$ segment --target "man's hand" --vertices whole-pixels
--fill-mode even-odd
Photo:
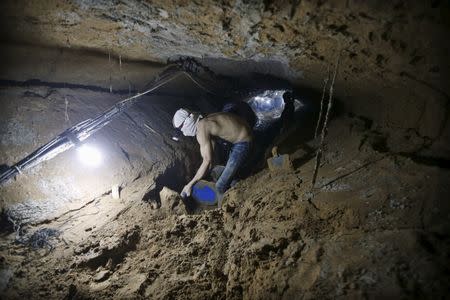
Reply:
[[[191,194],[192,186],[191,184],[187,184],[183,189],[181,193],[181,196],[184,197],[189,197]]]

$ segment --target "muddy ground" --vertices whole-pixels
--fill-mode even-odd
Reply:
[[[2,268],[1,294],[3,299],[107,299],[137,298],[160,299],[226,299],[399,298],[445,298],[449,291],[450,205],[445,196],[449,193],[450,171],[427,161],[397,153],[386,147],[379,147],[387,140],[361,118],[346,116],[333,120],[326,142],[326,149],[315,188],[310,192],[314,160],[304,144],[299,144],[295,132],[281,150],[290,153],[294,164],[294,170],[271,172],[266,168],[239,183],[227,192],[222,207],[188,215],[176,194],[168,190],[164,191],[162,206],[155,209],[151,202],[143,202],[139,193],[145,183],[138,180],[123,188],[120,200],[107,195],[96,198],[79,210],[71,211],[47,223],[25,229],[30,239],[22,243],[18,242],[14,233],[1,239],[0,251]],[[38,233],[47,233],[46,243],[39,243]],[[314,147],[317,141],[311,141],[309,146]]]

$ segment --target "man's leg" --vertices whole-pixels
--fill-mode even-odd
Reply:
[[[226,165],[224,170],[219,178],[216,183],[216,187],[218,191],[222,194],[227,190],[234,176],[239,168],[243,163],[247,156],[250,148],[250,143],[247,142],[235,143],[232,148]]]

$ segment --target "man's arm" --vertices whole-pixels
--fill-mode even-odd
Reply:
[[[184,187],[182,191],[186,196],[190,196],[192,187],[196,182],[203,178],[207,171],[211,165],[213,152],[212,147],[212,142],[208,131],[206,127],[204,122],[199,122],[197,129],[197,140],[200,146],[200,151],[202,158],[202,162],[200,166],[192,180]]]

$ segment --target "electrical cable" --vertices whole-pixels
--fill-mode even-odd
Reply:
[[[192,76],[188,73],[184,71],[182,71],[187,77],[199,87],[209,93],[215,95],[219,95],[215,93],[208,89],[193,78],[193,76]]]

